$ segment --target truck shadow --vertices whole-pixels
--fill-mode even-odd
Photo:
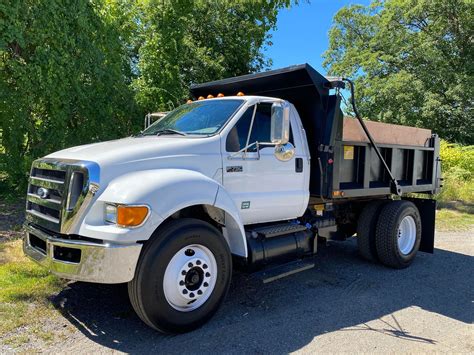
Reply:
[[[129,302],[125,285],[99,285],[76,282],[72,283],[52,301],[69,321],[89,339],[108,348],[126,352],[199,353],[216,352],[267,352],[286,353],[297,350],[311,342],[318,335],[338,330],[365,332],[376,332],[408,341],[436,344],[436,339],[430,339],[408,333],[392,313],[410,307],[416,307],[467,323],[474,322],[471,300],[473,288],[474,267],[471,256],[440,249],[435,249],[435,255],[420,253],[412,266],[404,270],[393,270],[378,265],[365,262],[358,257],[355,241],[336,243],[321,249],[316,259],[317,267],[299,274],[264,285],[244,274],[236,273],[226,302],[216,316],[205,326],[191,333],[173,336],[157,333],[143,324],[135,314]],[[372,328],[367,322],[378,319],[385,324],[381,329]]]

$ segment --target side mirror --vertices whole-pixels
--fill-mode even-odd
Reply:
[[[289,142],[290,124],[290,106],[288,102],[284,101],[283,102],[273,103],[271,110],[271,143],[274,143],[278,145],[283,145]]]
[[[144,125],[144,129],[146,129],[150,126],[155,122],[161,119],[166,116],[169,112],[156,112],[154,113],[149,113],[145,116]]]

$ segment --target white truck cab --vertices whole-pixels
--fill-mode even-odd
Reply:
[[[349,237],[354,234],[358,215],[352,210],[367,206],[367,192],[356,192],[365,198],[349,205],[340,191],[329,186],[328,178],[333,176],[333,161],[337,163],[333,148],[313,142],[311,152],[307,133],[295,106],[283,97],[237,94],[233,83],[223,96],[196,100],[178,107],[133,137],[70,148],[53,153],[34,162],[31,170],[26,209],[27,217],[24,250],[27,255],[61,277],[76,280],[103,283],[128,283],[131,302],[140,318],[153,328],[167,332],[182,332],[196,328],[209,319],[218,308],[228,290],[233,263],[250,266],[270,264],[280,256],[291,257],[295,260],[316,253],[317,237],[330,238],[338,234],[337,223],[344,226],[338,231]],[[420,243],[420,218],[414,209],[407,224],[407,235],[400,263],[411,261]],[[377,198],[377,210],[391,193],[389,186],[370,195]],[[313,74],[314,69],[290,67],[289,74],[298,71]],[[310,166],[311,154],[317,154],[316,170]],[[334,143],[336,126],[328,133]],[[340,116],[340,109],[332,107],[333,115]],[[339,214],[333,204],[342,201]],[[301,96],[298,90],[295,100],[300,103]],[[311,193],[310,186],[317,186],[318,191]],[[348,187],[345,194],[357,194]],[[309,125],[312,134],[316,130]]]

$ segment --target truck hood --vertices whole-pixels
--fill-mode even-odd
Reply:
[[[125,172],[143,170],[162,168],[187,168],[190,161],[197,161],[196,157],[204,155],[215,155],[220,154],[220,137],[218,136],[201,138],[169,136],[153,136],[149,137],[132,137],[121,139],[73,147],[52,153],[45,158],[83,160],[92,161],[99,164],[101,171],[101,180],[108,175],[119,175]]]

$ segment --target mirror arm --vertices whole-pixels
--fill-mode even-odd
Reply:
[[[250,125],[249,132],[247,138],[245,150],[244,154],[246,157],[248,146],[249,148],[249,143],[252,132],[255,116],[256,114],[257,104],[255,104]]]
[[[260,158],[260,147],[263,146],[277,146],[277,144],[270,142],[261,142],[255,141],[247,146],[236,152],[235,152],[228,156],[228,159],[244,159],[259,160]],[[254,145],[256,145],[257,149],[256,154],[257,152],[257,157],[253,158],[247,158],[246,154],[248,149],[249,148]]]
[[[258,152],[259,147],[259,143],[260,142],[256,141],[246,146],[238,151],[233,153],[230,155],[229,155],[228,159],[246,159],[247,155],[247,149],[254,145],[257,145],[257,149],[258,157],[255,159],[259,159],[260,157],[259,150]]]

